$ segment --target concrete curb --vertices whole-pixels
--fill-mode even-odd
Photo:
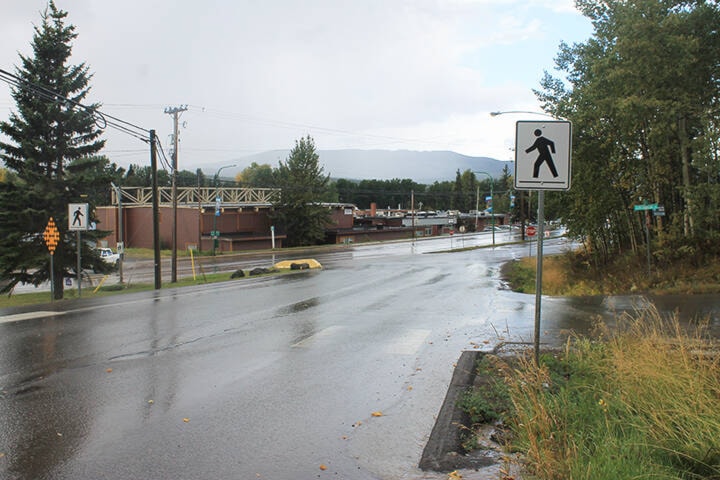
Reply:
[[[445,399],[421,458],[419,466],[424,471],[430,470],[441,472],[448,472],[461,468],[475,469],[490,466],[496,464],[496,459],[489,456],[485,456],[480,452],[474,452],[469,455],[465,454],[462,444],[462,437],[463,429],[470,424],[469,416],[455,405],[460,397],[475,382],[477,361],[488,352],[475,351],[463,351],[457,363]]]

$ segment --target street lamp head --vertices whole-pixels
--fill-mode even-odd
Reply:
[[[233,168],[237,166],[236,164],[232,164],[228,165],[220,166],[216,173],[216,177],[219,176],[220,172],[224,169],[229,168]]]
[[[221,171],[226,168],[232,168],[237,166],[236,164],[232,164],[230,165],[225,165],[220,167],[217,171],[214,177],[215,179],[216,188],[219,184],[219,176]]]
[[[490,116],[494,117],[506,114],[527,114],[543,116],[555,119],[556,117],[550,114],[545,112],[535,111],[526,111],[515,110],[511,111],[496,111],[490,112]]]

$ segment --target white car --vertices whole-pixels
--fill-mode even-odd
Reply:
[[[109,248],[99,248],[98,250],[101,258],[104,262],[112,265],[116,265],[120,259],[119,254],[115,253]]]

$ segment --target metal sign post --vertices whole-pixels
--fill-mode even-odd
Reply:
[[[650,236],[649,230],[650,218],[650,210],[654,214],[661,208],[662,208],[662,214],[664,217],[664,207],[659,206],[657,203],[649,204],[647,202],[641,205],[635,205],[633,209],[636,211],[640,211],[645,213],[645,218],[644,227],[646,238],[646,248],[647,260],[648,276],[652,276],[651,263]]]
[[[534,332],[534,347],[535,363],[539,366],[539,356],[541,329],[542,278],[544,227],[544,190],[566,190],[570,189],[571,169],[571,155],[572,127],[570,121],[552,121],[520,121],[516,122],[515,169],[515,188],[519,190],[538,190],[538,207],[536,287]]]
[[[51,216],[43,234],[43,238],[48,248],[50,255],[50,279],[51,297],[51,301],[54,301],[54,294],[55,290],[54,285],[54,252],[59,242],[60,235],[53,218]]]

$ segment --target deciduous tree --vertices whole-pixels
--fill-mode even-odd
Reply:
[[[561,78],[546,76],[538,93],[545,109],[555,116],[571,119],[574,125],[572,190],[563,196],[564,214],[571,232],[584,236],[600,259],[611,258],[614,252],[632,249],[641,252],[640,245],[645,242],[644,217],[633,212],[633,206],[644,202],[663,204],[667,216],[651,219],[656,249],[662,249],[662,242],[681,243],[690,246],[707,243],[708,235],[717,235],[720,225],[716,212],[718,173],[711,168],[704,171],[702,166],[716,164],[718,156],[718,132],[715,123],[720,95],[720,12],[717,2],[670,0],[578,0],[577,5],[594,24],[594,35],[583,44],[561,45],[556,65],[563,74]]]
[[[260,188],[270,188],[274,186],[275,179],[271,165],[267,164],[259,164],[253,161],[251,165],[242,170],[236,177],[236,181],[242,186]]]

